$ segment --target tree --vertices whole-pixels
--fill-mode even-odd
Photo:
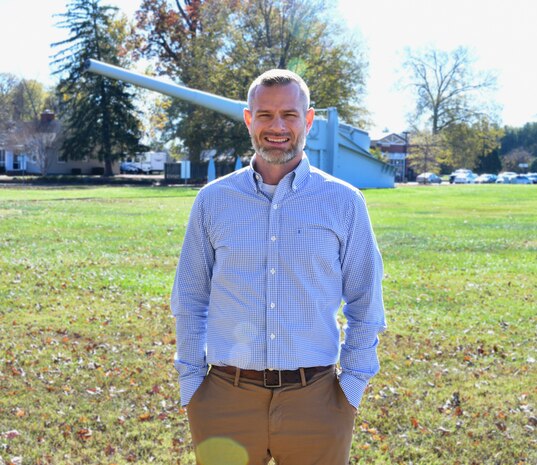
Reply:
[[[424,131],[414,131],[410,136],[409,152],[407,160],[408,165],[417,173],[426,172],[438,172],[440,164],[445,156],[445,142],[441,134],[434,134],[426,130]]]
[[[537,157],[537,122],[530,123],[526,123],[523,127],[518,128],[506,126],[505,133],[501,141],[501,154],[504,155],[509,153],[516,149],[524,149],[533,155]]]
[[[527,150],[521,148],[517,148],[512,151],[508,154],[503,157],[502,162],[502,169],[505,171],[517,172],[518,173],[526,172],[533,163],[535,159]],[[522,167],[519,165],[527,165],[526,167]]]
[[[499,148],[496,148],[488,153],[480,156],[478,159],[476,168],[475,168],[478,173],[499,173],[502,168],[502,163],[499,154]]]
[[[537,172],[537,157],[534,157],[528,169],[528,172],[533,172],[533,173]]]
[[[0,73],[0,146],[5,145],[9,135],[14,128],[14,119],[13,115],[14,105],[14,93],[19,81],[14,75],[7,73]]]
[[[67,11],[59,15],[62,19],[56,26],[69,30],[69,38],[52,45],[62,49],[54,56],[53,64],[61,78],[57,88],[60,97],[65,134],[62,146],[62,150],[67,158],[79,159],[87,157],[104,161],[104,173],[107,177],[113,174],[112,163],[128,154],[141,151],[139,121],[133,103],[133,96],[127,84],[84,72],[84,64],[88,58],[95,58],[119,66],[127,65],[123,43],[125,37],[126,20],[114,18],[118,8],[100,5],[100,0],[72,0],[67,6]]]
[[[463,167],[470,169],[476,169],[480,159],[499,149],[501,136],[503,132],[498,125],[490,121],[485,116],[473,123],[455,123],[444,129],[443,133],[445,148],[443,163],[447,165],[449,171]]]
[[[494,109],[489,105],[485,104],[484,96],[495,87],[496,79],[491,72],[479,72],[474,69],[475,60],[466,47],[459,47],[450,52],[446,52],[430,47],[420,50],[406,49],[406,57],[403,66],[409,73],[408,84],[413,91],[416,99],[416,107],[411,119],[414,124],[421,120],[426,120],[432,133],[437,134],[455,124],[471,123],[483,116],[493,117]]]
[[[167,74],[175,80],[190,87],[207,91],[233,99],[245,100],[249,83],[261,72],[274,67],[291,69],[304,77],[311,89],[312,99],[317,107],[337,106],[341,118],[351,123],[363,123],[367,116],[360,99],[364,92],[365,71],[366,65],[360,44],[347,35],[343,38],[337,24],[328,22],[326,3],[321,0],[251,0],[247,1],[225,0],[186,1],[144,0],[137,14],[138,27],[131,43],[144,58],[157,59],[156,72]],[[216,113],[175,100],[169,110],[169,138],[179,135],[194,158],[204,149],[217,148],[220,152],[234,150],[240,155],[251,149],[248,133],[241,122],[234,122]]]

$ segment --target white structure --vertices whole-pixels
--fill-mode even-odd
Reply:
[[[60,124],[55,118],[54,112],[46,111],[41,114],[40,120],[37,124],[33,122],[26,122],[18,123],[17,127],[0,143],[0,173],[5,173],[11,175],[40,175],[45,174],[60,175],[84,174],[82,175],[101,174],[103,163],[93,159],[71,160],[62,159],[58,148],[57,137],[61,130]],[[118,170],[116,165],[114,171]]]
[[[164,173],[165,168],[165,164],[173,161],[167,152],[159,152],[151,151],[139,154],[136,158],[135,165],[137,165],[142,172],[151,174],[156,173]]]
[[[42,164],[37,155],[22,152],[16,149],[0,148],[0,173],[12,175],[38,175],[42,174]],[[50,157],[47,174],[52,175],[84,175],[99,174],[103,167],[103,163],[93,159],[81,160],[62,160],[57,150],[50,150],[47,157]],[[119,172],[118,164],[113,165],[114,172]]]

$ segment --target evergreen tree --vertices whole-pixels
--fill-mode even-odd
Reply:
[[[537,156],[537,122],[530,122],[521,127],[511,127],[507,126],[505,129],[505,134],[501,141],[501,155],[505,155],[516,149],[524,149],[534,156]]]
[[[498,173],[502,170],[502,165],[501,160],[499,156],[499,149],[497,148],[490,152],[479,157],[477,162],[476,171],[479,173]]]
[[[144,149],[139,142],[141,137],[140,124],[133,103],[133,96],[127,84],[84,72],[84,64],[88,58],[92,58],[120,66],[126,66],[125,59],[121,60],[122,49],[121,38],[124,34],[125,23],[115,19],[117,8],[100,4],[100,0],[72,0],[67,6],[67,12],[57,15],[63,19],[56,26],[69,30],[69,38],[52,45],[61,49],[53,58],[53,64],[56,68],[55,74],[60,74],[60,81],[57,88],[60,98],[60,111],[64,126],[65,136],[62,148],[65,158],[80,159],[85,157],[98,159],[104,162],[104,175],[113,176],[112,163],[130,153],[135,153]]]

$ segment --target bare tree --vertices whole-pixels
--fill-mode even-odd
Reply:
[[[474,69],[475,60],[466,47],[459,47],[449,53],[429,47],[423,50],[406,50],[407,55],[403,65],[409,73],[406,82],[414,91],[416,98],[415,112],[412,116],[413,122],[426,118],[432,133],[436,134],[456,123],[471,123],[477,116],[493,112],[489,105],[485,105],[482,96],[492,90],[496,84],[496,77],[490,72],[479,72]]]
[[[52,161],[52,153],[60,131],[60,125],[54,118],[54,113],[48,110],[43,111],[44,105],[52,103],[47,92],[43,89],[43,85],[35,81],[20,80],[12,75],[1,74],[0,79],[0,146],[13,147],[32,156],[39,166],[41,174],[46,175]]]
[[[14,128],[7,137],[7,143],[13,147],[18,147],[21,151],[31,155],[38,164],[41,175],[46,175],[56,155],[60,139],[60,125],[54,118],[54,114],[49,112],[43,112],[40,116],[31,121],[20,121],[16,123]]]
[[[522,148],[516,148],[502,158],[502,168],[504,171],[521,172],[526,172],[528,167],[532,164],[535,159],[528,151]]]

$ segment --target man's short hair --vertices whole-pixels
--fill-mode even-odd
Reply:
[[[252,102],[255,93],[258,87],[263,86],[269,87],[276,86],[283,86],[294,82],[298,85],[305,104],[304,111],[308,110],[310,106],[310,92],[308,86],[300,76],[291,71],[283,69],[272,69],[265,72],[256,78],[249,87],[247,99],[248,107],[251,111],[252,107]]]

